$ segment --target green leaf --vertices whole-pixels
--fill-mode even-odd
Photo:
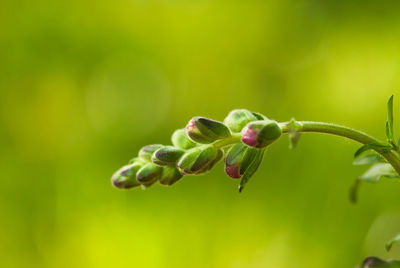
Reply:
[[[361,184],[363,181],[371,183],[375,183],[379,181],[381,177],[392,178],[399,178],[399,176],[392,166],[388,163],[376,163],[367,170],[363,175],[356,179],[352,185],[349,190],[349,198],[352,204],[357,203],[358,198],[358,194]],[[354,162],[359,161],[360,163],[355,164],[372,164],[374,159],[371,157],[375,155],[367,155],[367,156],[359,158]],[[376,155],[377,156],[381,157],[380,155]],[[382,158],[380,161],[385,159]]]
[[[358,199],[358,194],[360,186],[362,181],[359,178],[355,180],[351,187],[349,191],[349,198],[351,203],[356,204]]]
[[[362,153],[371,149],[377,150],[380,151],[387,153],[391,151],[392,149],[392,147],[390,145],[378,143],[379,142],[372,142],[374,143],[366,144],[361,147],[355,152],[354,157],[355,158],[359,157]]]
[[[265,149],[263,150],[259,150],[253,160],[244,173],[241,180],[239,187],[239,192],[243,192],[241,191],[243,190],[245,185],[248,181],[254,174],[257,170],[259,166],[262,161],[264,155]]]
[[[393,132],[392,134],[390,129],[389,122],[390,121],[386,121],[385,127],[386,129],[386,136],[389,143],[391,143],[393,136]]]
[[[289,122],[287,126],[288,126],[289,147],[290,151],[291,150],[295,149],[300,138],[301,135],[302,134],[295,130],[298,128],[296,120],[293,117]]]
[[[394,238],[387,242],[385,247],[388,252],[390,251],[394,244],[400,242],[400,234],[399,234],[394,237]]]
[[[359,178],[360,180],[369,182],[374,183],[378,182],[381,177],[392,178],[399,178],[399,176],[391,165],[387,163],[379,163],[374,165],[369,169]]]
[[[394,139],[393,136],[393,94],[389,99],[387,106],[388,110],[388,118],[386,126],[386,134],[389,142],[392,143]]]
[[[399,268],[400,266],[400,261],[394,260],[383,260],[379,258],[375,257],[367,257],[363,262],[358,268]]]
[[[366,165],[378,163],[385,163],[386,161],[381,155],[374,153],[372,154],[365,155],[357,158],[353,161],[353,165]]]
[[[301,136],[301,134],[299,132],[295,131],[291,131],[288,133],[289,141],[289,149],[291,150],[295,149]]]

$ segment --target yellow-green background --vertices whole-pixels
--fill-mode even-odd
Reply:
[[[119,191],[112,187],[109,180],[112,173],[135,155],[142,145],[154,143],[169,143],[169,137],[176,128],[183,127],[192,116],[200,115],[222,120],[233,108],[248,108],[280,121],[288,120],[293,116],[300,120],[317,120],[340,123],[364,130],[383,139],[387,98],[395,93],[396,119],[400,118],[400,1],[306,1],[302,0],[248,1],[119,0],[111,1],[2,1],[0,7],[0,267],[34,267],[271,267],[275,268],[312,267],[353,267],[369,254],[387,258],[400,258],[400,248],[396,246],[390,254],[384,252],[384,242],[400,231],[400,184],[392,179],[374,185],[362,185],[359,205],[350,205],[347,195],[351,183],[365,168],[351,166],[352,155],[359,145],[339,138],[314,134],[304,135],[296,151],[288,151],[286,137],[270,147],[260,168],[242,194],[237,194],[237,181],[227,178],[220,163],[211,173],[197,177],[187,177],[171,188],[156,186],[146,190]],[[400,120],[396,120],[396,129],[400,130]]]

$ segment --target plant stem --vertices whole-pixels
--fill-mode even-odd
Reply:
[[[238,142],[241,140],[241,134],[239,133],[232,133],[232,136],[228,138],[220,140],[218,140],[213,143],[217,148],[222,148],[226,146],[228,146]]]
[[[347,138],[358,142],[364,144],[378,143],[383,144],[383,143],[367,134],[357,130],[343,126],[330,123],[317,122],[305,121],[296,121],[294,130],[298,132],[310,132],[323,133],[330,134]],[[393,151],[385,152],[379,149],[373,149],[378,153],[384,157],[393,167],[400,176],[400,160],[398,156]],[[281,123],[282,130],[285,134],[290,131],[290,123]]]
[[[385,144],[369,135],[363,132],[347,127],[335,124],[329,123],[306,121],[294,121],[290,122],[279,123],[283,133],[288,133],[292,130],[298,132],[310,132],[319,133],[330,134],[347,138],[358,142],[362,144],[366,144],[377,143],[384,145]],[[378,149],[373,149],[378,153],[384,157],[393,167],[400,176],[400,159],[398,155],[393,151],[388,152]],[[214,146],[218,148],[222,148],[231,145],[240,141],[241,139],[241,133],[234,133],[231,137],[214,142]]]

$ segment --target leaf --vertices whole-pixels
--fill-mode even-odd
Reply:
[[[355,152],[354,157],[355,158],[356,158],[362,154],[362,153],[371,149],[377,150],[380,151],[387,153],[391,151],[392,149],[392,147],[390,145],[378,143],[379,142],[374,142],[372,143],[366,144],[361,147]]]
[[[386,163],[379,163],[374,165],[369,169],[360,177],[359,178],[360,180],[369,182],[374,183],[378,182],[381,177],[392,178],[399,178],[399,176],[390,164]]]
[[[363,262],[358,268],[399,268],[400,266],[400,261],[394,260],[388,260],[386,261],[376,257],[367,257]]]
[[[300,138],[301,135],[302,134],[295,130],[299,127],[298,126],[296,121],[293,117],[289,122],[287,126],[288,126],[289,147],[290,151],[291,150],[295,149]]]
[[[291,150],[295,149],[299,140],[301,136],[301,134],[299,132],[295,131],[289,131],[288,135],[289,139],[289,149]]]
[[[397,235],[392,239],[386,243],[385,247],[388,252],[390,251],[394,244],[400,242],[400,234]]]
[[[353,165],[366,165],[378,163],[385,163],[386,161],[381,155],[374,153],[373,154],[369,154],[364,156],[361,156],[357,158],[353,161]]]
[[[390,142],[392,143],[394,139],[393,136],[393,95],[389,98],[387,106],[388,112],[388,119],[386,125],[386,135],[389,141]]]
[[[391,143],[393,136],[393,132],[392,134],[390,129],[389,122],[389,121],[386,121],[385,128],[386,126],[386,133],[385,131],[387,139],[389,143]]]
[[[392,178],[399,178],[399,176],[392,166],[388,163],[377,163],[372,166],[361,176],[355,180],[349,190],[349,198],[352,204],[357,203],[358,198],[358,194],[361,184],[363,181],[371,183],[375,183],[379,181],[381,177]],[[375,155],[373,155],[369,155],[360,158],[355,161],[361,161],[355,164],[371,164],[373,160],[365,157],[371,157]],[[381,160],[385,161],[379,154],[375,156],[381,157]]]
[[[239,187],[239,192],[243,192],[242,191],[245,185],[248,181],[254,174],[257,170],[259,166],[262,161],[264,155],[265,149],[261,150],[259,150],[251,163],[244,173],[241,180]]]
[[[349,198],[351,203],[356,204],[358,200],[358,194],[360,186],[362,181],[358,178],[357,178],[352,185],[349,190]]]

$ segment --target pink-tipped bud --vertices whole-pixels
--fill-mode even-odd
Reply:
[[[281,136],[282,132],[281,128],[276,121],[270,120],[262,120],[258,121],[255,121],[248,124],[246,126],[242,131],[242,142],[252,147],[259,148],[263,148],[267,146],[275,141]]]

